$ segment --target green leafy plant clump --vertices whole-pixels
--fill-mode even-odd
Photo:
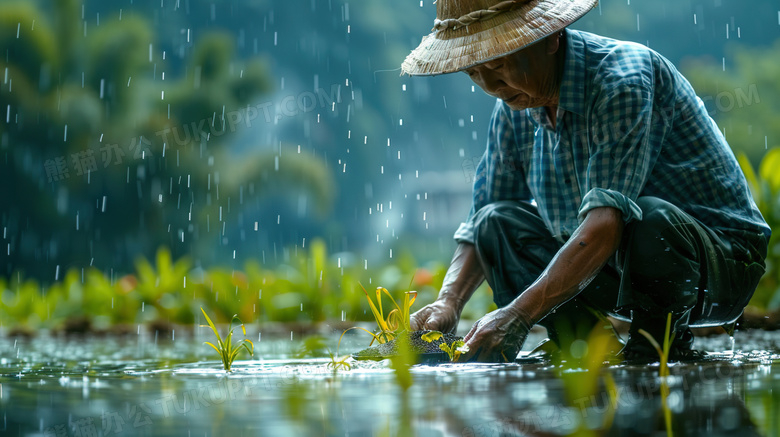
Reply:
[[[367,299],[373,315],[379,328],[379,334],[374,334],[369,332],[373,337],[372,344],[375,339],[378,343],[384,343],[393,339],[397,336],[399,332],[411,332],[410,319],[411,314],[410,309],[416,299],[417,295],[417,291],[409,291],[404,294],[403,306],[399,306],[387,289],[382,287],[377,287],[376,292],[376,299],[378,303],[374,304],[365,288],[361,286]],[[395,307],[388,314],[385,319],[382,302],[382,294],[387,295],[390,299]]]
[[[227,335],[223,341],[216,327],[202,307],[201,310],[209,325],[199,325],[202,327],[210,327],[212,330],[217,340],[217,346],[210,342],[203,342],[212,347],[219,355],[226,372],[231,372],[232,365],[242,347],[248,352],[251,357],[254,353],[254,345],[251,340],[245,338],[233,343],[233,321],[238,320],[242,329],[244,336],[246,336],[246,328],[237,315],[233,316]]]

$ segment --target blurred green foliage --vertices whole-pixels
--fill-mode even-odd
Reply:
[[[780,309],[780,148],[773,148],[767,152],[756,172],[744,152],[738,155],[739,162],[746,176],[751,191],[755,201],[764,218],[773,231],[769,241],[766,263],[766,272],[759,283],[751,300],[750,305],[762,310],[774,311]]]
[[[751,418],[762,435],[771,436],[775,436],[780,435],[780,388],[778,385],[777,370],[775,366],[770,366],[754,385],[761,388],[755,391],[747,391],[745,395],[745,405],[750,414]]]
[[[413,276],[412,287],[417,290],[423,301],[432,301],[438,292],[446,270],[445,264],[432,264],[425,268],[416,268],[414,260],[407,254],[398,262],[367,269],[364,264],[348,261],[346,254],[328,254],[324,242],[315,240],[291,256],[289,263],[268,269],[253,261],[247,262],[243,270],[209,269],[194,268],[188,257],[173,259],[168,249],[160,248],[153,263],[143,258],[137,259],[135,272],[116,278],[108,277],[97,269],[69,270],[62,279],[45,290],[35,278],[27,279],[18,274],[9,279],[0,278],[0,326],[7,329],[60,329],[68,320],[87,319],[95,329],[107,329],[114,325],[140,324],[161,321],[177,324],[193,324],[202,306],[216,323],[228,323],[234,315],[249,323],[281,322],[372,321],[374,317],[358,282],[378,284],[379,280],[391,290],[406,290]],[[489,289],[483,287],[466,307],[463,318],[477,319],[493,308]],[[403,299],[402,292],[397,292],[394,299]]]
[[[757,165],[769,148],[780,146],[780,125],[776,122],[780,117],[780,83],[777,79],[780,75],[780,65],[776,62],[780,55],[780,39],[767,47],[751,47],[744,44],[730,44],[726,46],[726,57],[719,59],[708,57],[689,58],[681,64],[681,69],[692,84],[713,118],[724,133],[734,152],[743,152],[753,164]]]

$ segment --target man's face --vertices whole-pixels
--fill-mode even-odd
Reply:
[[[550,106],[557,104],[557,90],[555,80],[554,55],[546,52],[546,45],[543,41],[512,54],[480,64],[465,70],[473,82],[483,89],[487,94],[502,100],[513,110],[520,110],[533,107]]]

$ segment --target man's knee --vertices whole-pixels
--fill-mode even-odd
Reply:
[[[684,213],[676,206],[665,200],[651,196],[645,196],[637,199],[637,204],[642,211],[642,220],[635,223],[646,232],[660,232],[672,225],[690,220],[681,217]]]
[[[475,245],[479,246],[481,240],[491,240],[497,234],[512,234],[522,239],[527,234],[538,235],[548,233],[534,206],[526,202],[510,201],[499,201],[488,204],[475,213],[474,221],[475,231]]]
[[[478,227],[490,224],[494,224],[504,220],[506,218],[516,215],[516,210],[522,207],[518,201],[498,201],[487,204],[476,212],[474,218],[475,226]]]
[[[631,222],[629,229],[627,254],[629,261],[626,267],[631,276],[631,287],[637,291],[634,299],[640,307],[674,309],[685,309],[693,305],[696,301],[700,284],[700,265],[702,240],[704,236],[698,224],[691,217],[674,205],[661,199],[650,197],[642,197],[637,202],[643,213],[642,221]]]
[[[696,225],[690,217],[676,206],[660,198],[649,196],[637,198],[637,205],[642,209],[642,220],[631,223],[629,230],[631,243],[629,250],[640,255],[654,259],[673,249],[683,252],[688,256],[695,257],[693,241],[693,235]]]

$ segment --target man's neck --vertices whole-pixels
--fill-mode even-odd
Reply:
[[[556,127],[557,117],[557,110],[558,106],[556,105],[554,106],[545,106],[544,108],[547,115],[549,121],[553,129],[557,128]]]
[[[545,111],[554,130],[556,128],[558,103],[560,88],[562,82],[567,48],[567,37],[565,32],[561,32],[561,37],[559,41],[560,47],[555,56],[555,61],[554,65],[555,73],[554,98],[555,103],[545,106]]]

